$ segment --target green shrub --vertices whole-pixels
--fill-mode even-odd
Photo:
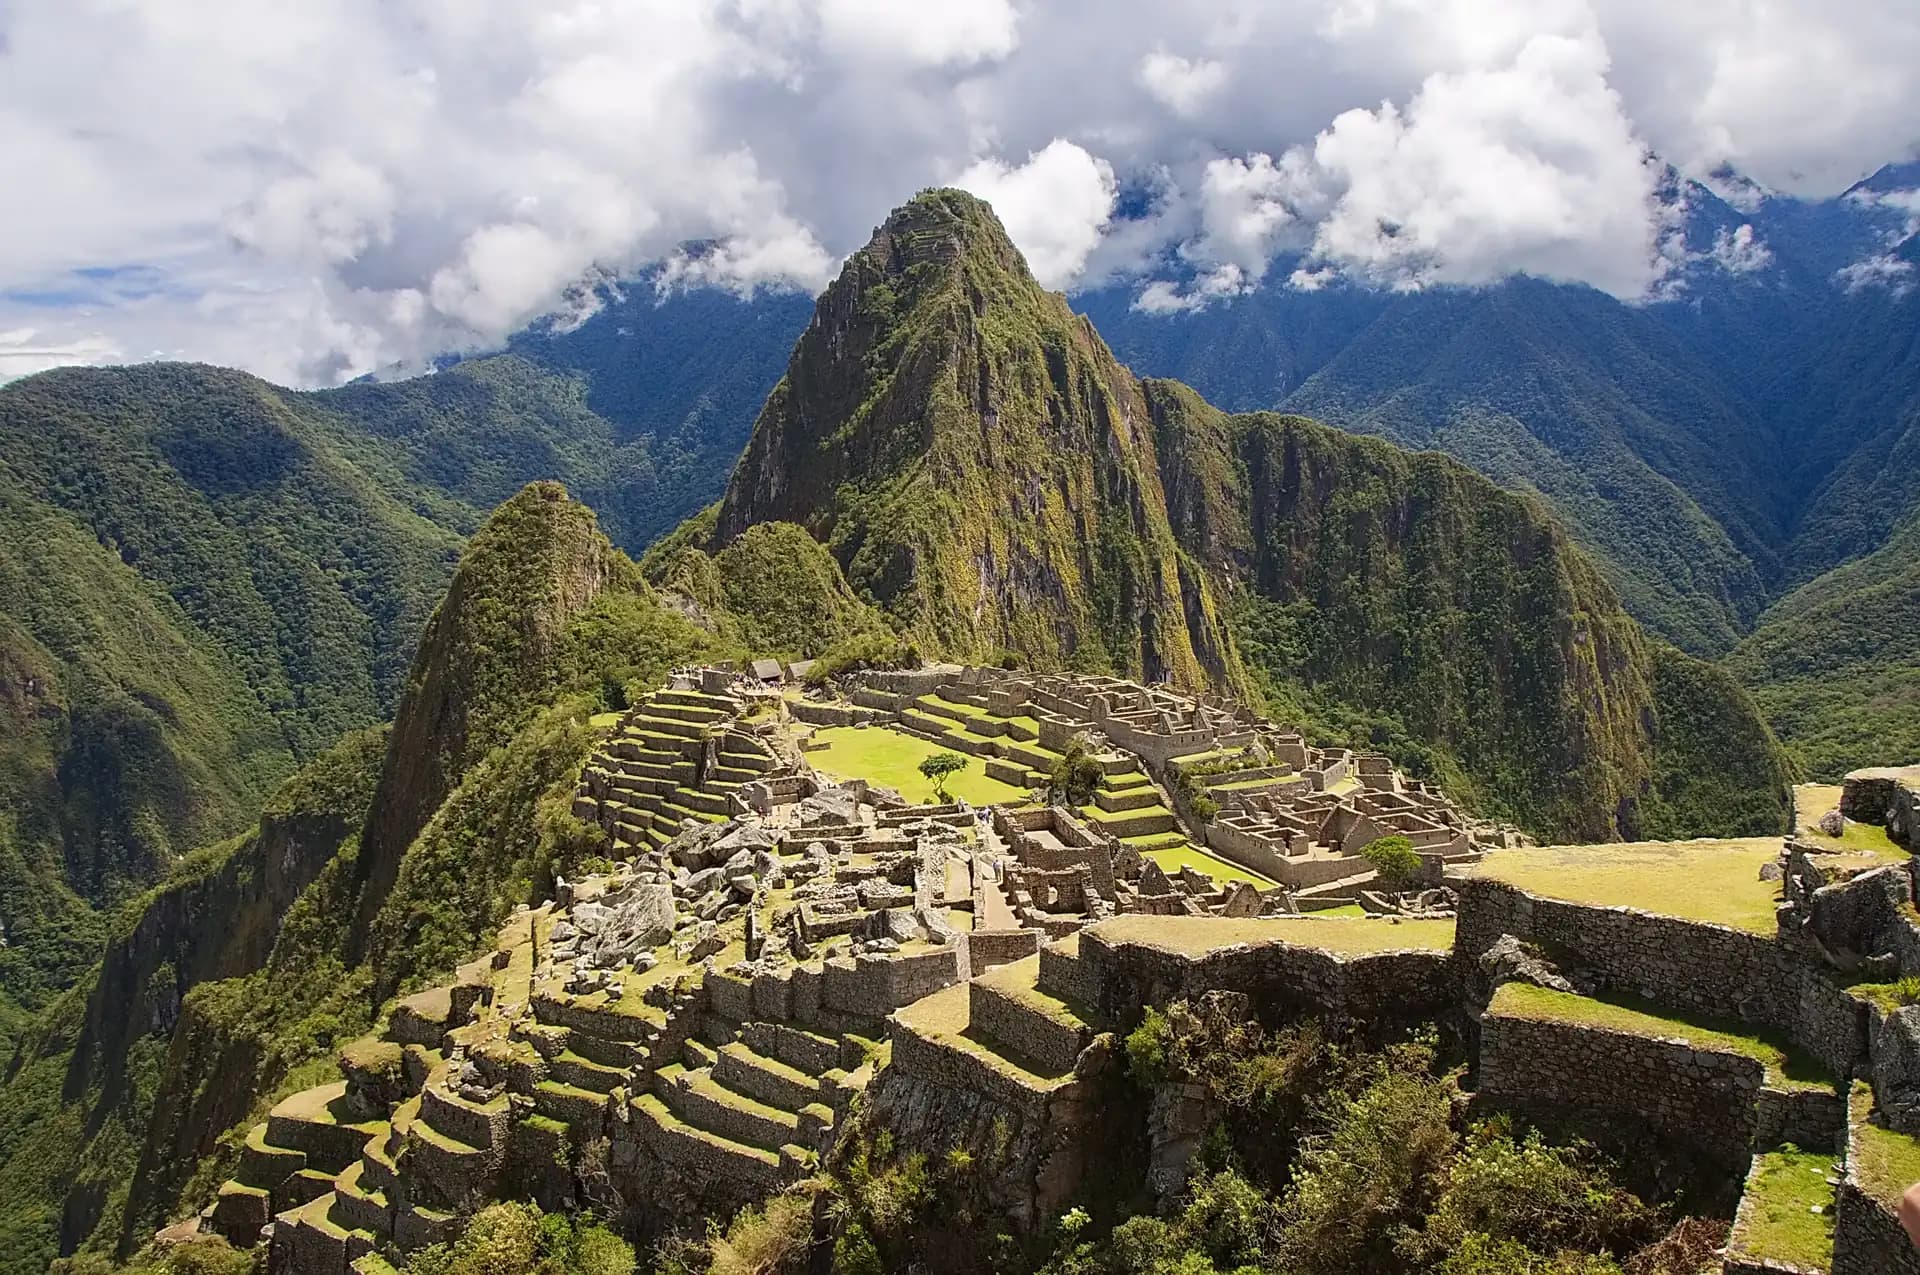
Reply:
[[[919,772],[935,786],[936,792],[943,802],[949,800],[946,785],[947,779],[966,768],[971,763],[967,757],[958,753],[942,751],[923,758],[918,765]]]
[[[1363,848],[1362,855],[1390,888],[1400,888],[1417,879],[1423,868],[1422,860],[1407,837],[1399,835],[1391,835],[1376,839]]]
[[[1150,1087],[1170,1078],[1170,1060],[1172,1040],[1172,1027],[1167,1015],[1155,1007],[1147,1006],[1139,1026],[1127,1035],[1125,1042],[1129,1075],[1139,1085]]]
[[[1050,796],[1053,801],[1076,806],[1083,805],[1090,801],[1104,778],[1104,772],[1100,764],[1088,750],[1082,738],[1076,737],[1071,740],[1053,769],[1049,779]]]

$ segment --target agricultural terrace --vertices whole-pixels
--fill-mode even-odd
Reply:
[[[807,758],[817,771],[842,779],[862,779],[895,789],[910,802],[919,803],[936,799],[935,786],[917,770],[922,759],[947,750],[932,742],[882,727],[825,727],[814,731],[813,739],[826,747],[808,749]],[[969,758],[967,768],[946,779],[947,794],[979,806],[1025,802],[1028,792],[988,776],[979,758]]]
[[[1451,919],[1404,919],[1361,917],[1319,917],[1233,918],[1184,916],[1158,916],[1135,913],[1098,922],[1091,932],[1112,943],[1129,943],[1187,956],[1198,956],[1234,944],[1283,943],[1346,955],[1405,950],[1452,951],[1456,923]]]
[[[1779,882],[1761,879],[1761,868],[1779,857],[1781,843],[1778,837],[1549,847],[1492,851],[1467,875],[1501,881],[1538,896],[1593,906],[1626,907],[1685,920],[1723,925],[1765,935],[1776,930],[1775,907],[1782,894]]]

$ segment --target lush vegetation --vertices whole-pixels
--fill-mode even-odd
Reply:
[[[1411,841],[1405,836],[1394,835],[1378,838],[1364,846],[1361,854],[1389,887],[1398,888],[1411,882],[1420,874],[1422,862]]]
[[[882,1133],[857,1132],[816,1178],[739,1216],[704,1243],[672,1246],[655,1256],[661,1271],[718,1275],[774,1275],[825,1268],[837,1275],[872,1275],[891,1270],[1037,1272],[1041,1275],[1213,1275],[1217,1272],[1279,1270],[1305,1275],[1696,1275],[1725,1238],[1725,1224],[1677,1215],[1632,1193],[1606,1158],[1585,1144],[1561,1145],[1500,1123],[1461,1125],[1451,1079],[1433,1040],[1417,1036],[1370,1044],[1311,1019],[1272,1033],[1212,1009],[1181,1004],[1152,1011],[1126,1039],[1127,1104],[1104,1107],[1110,1141],[1091,1164],[1077,1198],[1038,1236],[1016,1236],[990,1202],[993,1147],[901,1151]],[[1144,1177],[1142,1113],[1153,1088],[1167,1084],[1201,1087],[1219,1113],[1178,1194],[1159,1207]]]

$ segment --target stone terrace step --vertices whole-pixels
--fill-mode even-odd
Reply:
[[[718,758],[720,765],[731,770],[750,771],[756,776],[774,768],[776,762],[772,757],[756,753],[723,749]]]
[[[671,1064],[657,1072],[657,1092],[673,1112],[687,1123],[733,1141],[761,1147],[776,1154],[781,1146],[800,1140],[801,1116],[772,1107],[722,1086],[706,1071],[687,1072],[680,1064]]]
[[[1141,809],[1159,805],[1159,794],[1151,785],[1144,784],[1122,789],[1097,788],[1093,795],[1095,804],[1101,811],[1116,812]]]
[[[1177,830],[1177,822],[1171,811],[1156,802],[1142,808],[1111,812],[1095,807],[1082,807],[1081,811],[1097,829],[1122,838],[1153,835]]]
[[[1033,1063],[1036,1071],[1055,1073],[1069,1071],[1093,1035],[1092,1027],[1079,1011],[1061,998],[1039,989],[1040,955],[1035,955],[994,968],[974,978],[969,985],[969,1015],[972,1034],[1012,1057]]]
[[[1071,1073],[1044,1074],[1035,1070],[1025,1061],[1011,1057],[974,1033],[970,1020],[971,983],[956,984],[897,1010],[892,1017],[893,1035],[892,1066],[901,1068],[903,1074],[922,1077],[947,1086],[958,1086],[989,1099],[1042,1116],[1053,1095],[1074,1081]]]
[[[363,1182],[363,1166],[357,1163],[340,1176],[335,1185],[336,1201],[331,1215],[345,1230],[365,1232],[383,1240],[390,1237],[392,1229],[392,1211],[384,1191],[368,1188]]]
[[[288,1177],[306,1167],[308,1158],[303,1151],[273,1145],[267,1138],[268,1125],[264,1122],[249,1129],[234,1181],[249,1186],[271,1190]]]
[[[704,725],[671,717],[644,714],[628,721],[625,738],[661,738],[698,741],[705,735]]]
[[[844,1055],[841,1043],[836,1039],[780,1023],[760,1021],[747,1024],[741,1029],[744,1040],[758,1054],[778,1061],[807,1074],[817,1076],[842,1064]]]
[[[309,1166],[337,1174],[356,1160],[368,1137],[385,1128],[384,1122],[358,1122],[345,1100],[346,1082],[342,1080],[299,1093],[279,1103],[269,1115],[264,1141],[272,1146],[303,1152]]]
[[[718,1169],[728,1177],[770,1190],[780,1187],[789,1177],[779,1153],[735,1141],[684,1122],[655,1094],[643,1094],[633,1100],[634,1128],[640,1141],[667,1163],[698,1171]]]
[[[422,1093],[421,1120],[436,1131],[460,1143],[482,1149],[500,1146],[510,1119],[508,1097],[503,1093],[485,1103],[473,1103],[439,1085],[430,1085]]]
[[[549,1063],[548,1078],[559,1083],[604,1094],[625,1083],[626,1075],[623,1069],[605,1066],[569,1050],[563,1052]]]
[[[720,1047],[712,1072],[716,1081],[732,1091],[744,1094],[761,1102],[794,1113],[822,1100],[822,1090],[819,1078],[757,1053],[744,1043],[736,1041]]]
[[[602,1131],[608,1100],[607,1093],[549,1079],[538,1083],[533,1090],[534,1108],[537,1113],[567,1125],[570,1130],[583,1130],[596,1137]]]

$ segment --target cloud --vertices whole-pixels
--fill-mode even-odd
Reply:
[[[1016,167],[994,158],[979,160],[959,174],[952,184],[981,196],[992,205],[1040,283],[1051,290],[1065,289],[1079,276],[1112,216],[1118,192],[1112,167],[1072,142],[1056,138]]]
[[[1745,223],[1731,230],[1723,227],[1717,231],[1708,256],[1721,269],[1732,274],[1747,274],[1762,270],[1772,263],[1773,255],[1770,249],[1757,238],[1751,224]]]
[[[999,201],[1013,234],[1052,286],[1135,278],[1144,309],[1183,310],[1254,287],[1351,278],[1392,286],[1481,282],[1521,271],[1639,296],[1659,287],[1674,261],[1643,157],[1653,152],[1698,177],[1732,167],[1772,190],[1830,195],[1920,143],[1920,9],[1909,0],[1694,0],[1214,0],[1178,6],[1135,0],[958,0],[930,7],[887,0],[310,0],[292,7],[241,0],[10,0],[0,12],[0,329],[34,329],[33,348],[100,356],[209,358],[301,384],[424,366],[439,353],[491,348],[533,318],[577,304],[583,284],[659,266],[667,286],[817,288],[891,208],[920,187],[961,176]],[[150,286],[104,288],[84,272],[108,269],[152,279]]]
[[[1151,95],[1179,117],[1195,116],[1227,84],[1227,67],[1220,61],[1205,58],[1191,59],[1156,50],[1142,59],[1139,72],[1140,81]]]

